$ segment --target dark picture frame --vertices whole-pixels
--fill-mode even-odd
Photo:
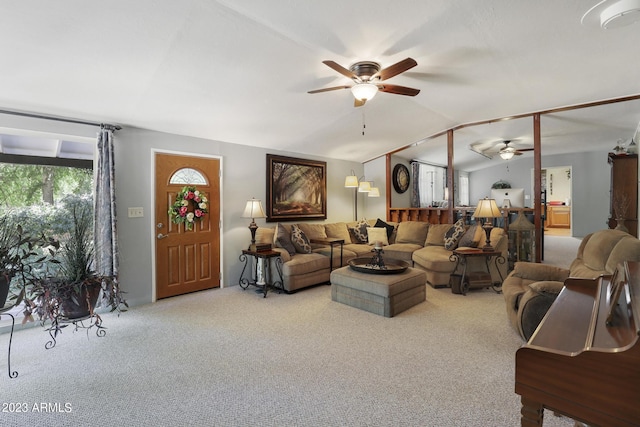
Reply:
[[[266,208],[267,222],[282,221],[291,221],[303,219],[327,219],[326,198],[326,162],[267,154],[267,195]]]

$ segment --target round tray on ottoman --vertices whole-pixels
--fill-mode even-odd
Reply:
[[[406,271],[409,266],[405,261],[399,260],[389,260],[384,262],[386,268],[380,268],[370,264],[372,257],[362,257],[350,260],[348,263],[351,269],[359,272],[371,274],[397,274]]]

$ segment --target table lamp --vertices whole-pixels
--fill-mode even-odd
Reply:
[[[253,198],[247,201],[244,211],[242,215],[243,218],[251,218],[252,220],[248,228],[250,229],[251,233],[251,245],[249,246],[249,250],[254,251],[256,250],[256,242],[255,237],[258,226],[255,222],[255,218],[265,218],[266,216],[261,203],[262,202],[258,199]]]
[[[490,234],[493,227],[491,220],[493,218],[498,218],[502,216],[501,212],[496,203],[495,199],[484,198],[479,201],[473,216],[477,219],[481,218],[485,218],[485,222],[482,227],[484,228],[486,235],[486,243],[482,250],[485,251],[494,251],[494,249],[490,243]]]

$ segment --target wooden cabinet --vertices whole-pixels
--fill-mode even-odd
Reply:
[[[555,228],[570,228],[571,224],[571,206],[547,206],[547,222],[545,226]]]
[[[618,224],[617,218],[622,218],[624,221],[624,225],[633,236],[637,237],[638,223],[637,217],[638,205],[638,158],[637,154],[617,155],[613,153],[608,153],[608,162],[611,166],[610,201],[610,215],[608,221],[609,228],[615,228]]]

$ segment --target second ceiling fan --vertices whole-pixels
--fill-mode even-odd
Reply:
[[[402,86],[383,83],[383,81],[402,73],[416,66],[417,62],[411,58],[407,58],[382,70],[379,63],[368,61],[357,62],[349,67],[348,69],[330,60],[323,61],[323,63],[343,75],[355,81],[353,85],[345,85],[308,91],[312,94],[343,89],[350,89],[355,99],[354,107],[358,107],[364,105],[367,101],[373,98],[378,91],[407,96],[416,96],[421,90]]]
[[[499,154],[502,159],[507,160],[511,159],[515,155],[522,155],[526,151],[533,151],[533,148],[525,148],[517,149],[509,145],[512,140],[505,140],[502,142],[506,145],[498,151]]]

